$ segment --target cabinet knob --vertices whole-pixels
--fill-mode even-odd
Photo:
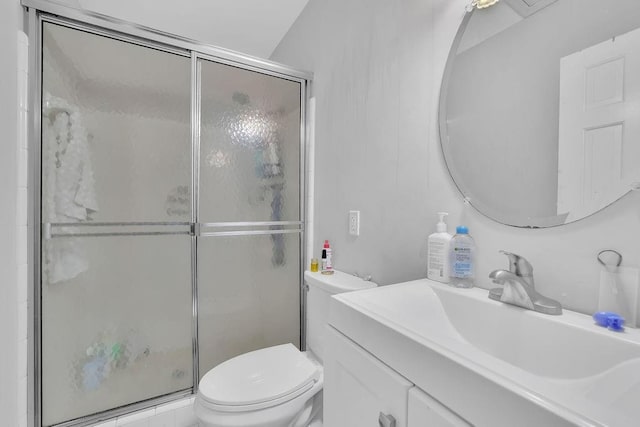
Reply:
[[[379,418],[379,426],[382,427],[396,427],[396,422],[395,418],[391,415],[385,414],[381,412],[380,411]]]

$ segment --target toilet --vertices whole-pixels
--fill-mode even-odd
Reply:
[[[375,283],[338,271],[331,275],[305,271],[304,278],[308,286],[307,301],[307,352],[301,352],[292,344],[283,344],[246,353],[225,361],[205,374],[201,380],[193,409],[202,427],[322,427],[322,409],[324,329],[328,319],[328,310],[331,295],[375,287]]]

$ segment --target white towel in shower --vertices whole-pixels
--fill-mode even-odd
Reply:
[[[44,223],[75,223],[90,220],[92,213],[98,210],[95,191],[95,185],[86,131],[82,125],[79,112],[64,101],[47,95],[44,102],[52,113],[43,115],[43,150],[42,154],[43,218]],[[79,238],[63,237],[44,240],[44,275],[49,284],[70,280],[90,268]]]

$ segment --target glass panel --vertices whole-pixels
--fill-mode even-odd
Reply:
[[[43,222],[112,221],[190,221],[191,150],[190,127],[190,59],[176,55],[52,24],[44,23],[43,28],[43,148],[42,152]]]
[[[201,61],[202,93],[201,120],[200,222],[248,221],[299,221],[300,161],[300,83],[207,61]]]
[[[299,347],[300,333],[300,234],[216,237],[201,238],[198,245],[199,261],[198,316],[200,375],[204,375],[209,370],[223,361],[242,353],[266,347],[290,342]]]
[[[190,236],[129,236],[89,237],[96,233],[165,233],[176,228],[158,227],[126,227],[132,222],[189,222],[191,217],[190,58],[180,56],[49,23],[43,23],[42,210],[43,230],[42,253],[42,420],[46,426],[186,389],[193,386],[191,260]],[[85,237],[54,237],[70,233],[86,233]],[[125,223],[112,228],[98,225],[105,222]],[[78,226],[48,226],[52,223],[78,223]]]
[[[42,288],[42,360],[43,424],[47,426],[94,413],[192,387],[192,309],[190,240],[188,236],[129,236],[125,237],[109,237],[55,238],[43,241],[45,254],[51,251],[65,266],[75,260],[68,254],[81,247],[88,266],[85,271],[64,283],[44,284]]]

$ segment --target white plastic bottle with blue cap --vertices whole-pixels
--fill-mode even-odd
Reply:
[[[470,288],[474,286],[475,250],[475,244],[473,238],[469,235],[467,226],[457,226],[456,233],[451,240],[450,245],[450,285],[461,288]]]

